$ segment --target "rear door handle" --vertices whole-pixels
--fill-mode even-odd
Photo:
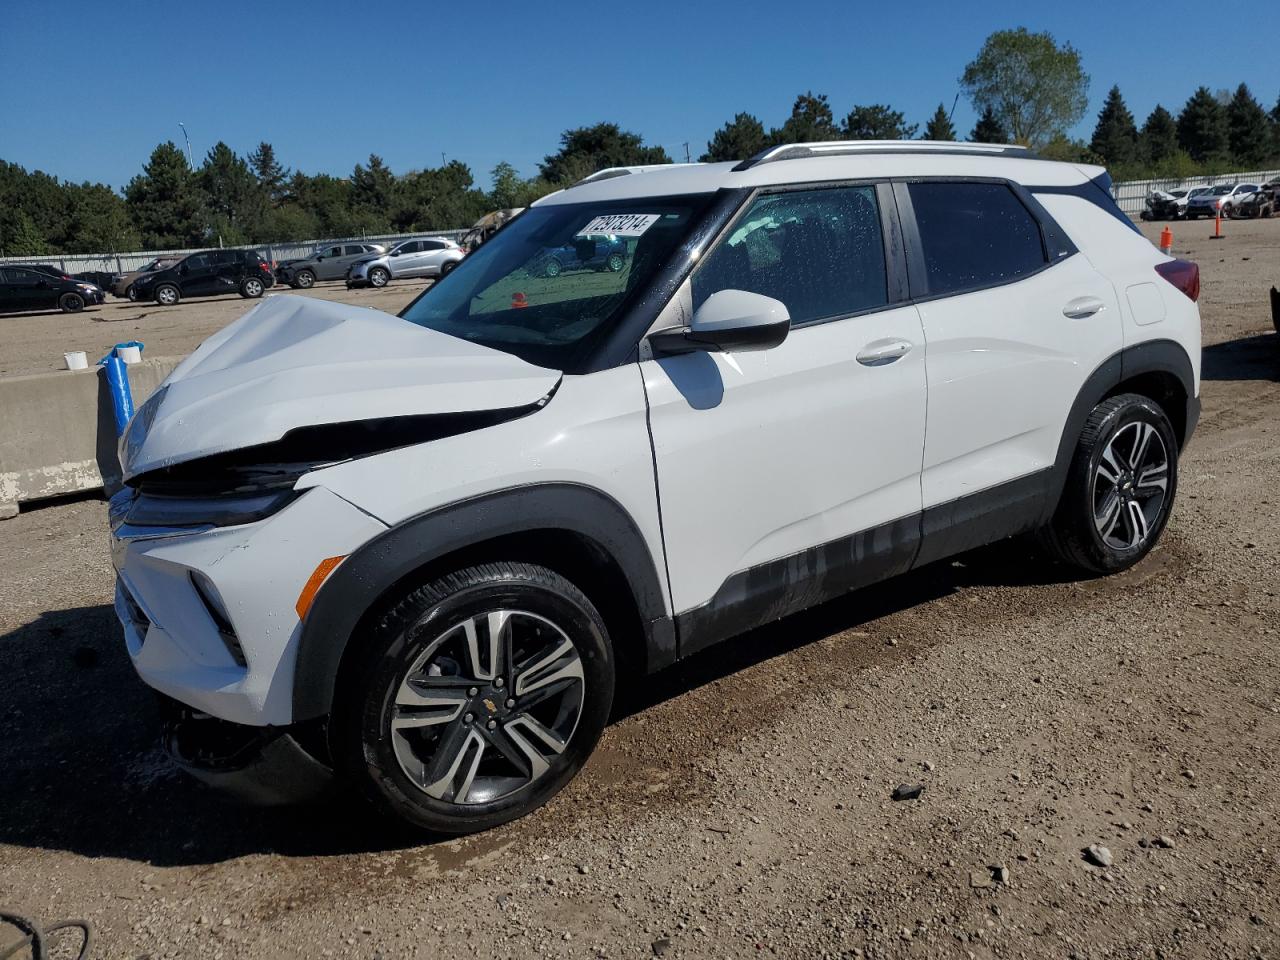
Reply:
[[[1063,308],[1063,315],[1072,319],[1081,319],[1089,317],[1105,309],[1107,304],[1097,297],[1083,296],[1070,300]]]
[[[874,341],[867,344],[856,356],[857,361],[864,366],[881,366],[893,363],[908,353],[914,347],[911,342],[896,338],[890,338]]]

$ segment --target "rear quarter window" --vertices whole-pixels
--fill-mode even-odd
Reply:
[[[926,182],[909,184],[909,192],[921,240],[929,296],[937,296],[1006,283],[1038,271],[1048,263],[1039,224],[1009,186],[999,183]]]

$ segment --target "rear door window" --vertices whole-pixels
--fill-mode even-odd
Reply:
[[[780,300],[787,308],[793,325],[845,316],[884,306],[888,301],[884,243],[875,188],[869,185],[769,193],[758,197],[729,230],[727,237],[714,249],[692,277],[693,305],[696,310],[712,293],[735,288]]]
[[[929,295],[950,294],[1006,283],[1040,270],[1047,262],[1041,230],[1035,218],[1006,183],[922,182],[907,185],[923,249]]]

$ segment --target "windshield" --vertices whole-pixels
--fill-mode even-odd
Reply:
[[[1210,188],[1206,187],[1198,187],[1190,189],[1189,196],[1196,196],[1203,195],[1210,192]]]
[[[401,316],[412,323],[520,356],[531,364],[568,371],[589,353],[676,250],[712,197],[704,196],[537,206],[516,218],[470,256],[461,261],[449,276],[407,307]]]
[[[1187,191],[1182,189],[1176,189],[1169,191],[1171,197],[1179,199],[1187,195]]]
[[[1232,191],[1233,187],[1229,185],[1221,185],[1213,188],[1212,195],[1216,196],[1220,196],[1228,194]]]

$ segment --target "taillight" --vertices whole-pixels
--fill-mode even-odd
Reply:
[[[259,267],[262,272],[266,273],[270,273],[270,269],[265,262],[259,261]]]
[[[1198,265],[1194,262],[1178,259],[1160,263],[1155,266],[1156,272],[1194,302],[1198,301],[1200,290],[1200,277]]]

